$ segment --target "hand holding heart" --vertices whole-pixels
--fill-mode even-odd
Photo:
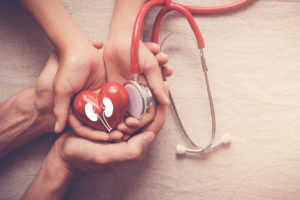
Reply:
[[[58,57],[55,51],[49,57],[47,63],[38,79],[35,89],[36,99],[38,109],[41,109],[42,112],[46,112],[54,118],[55,118],[53,111],[54,102],[54,98],[53,81],[56,73],[59,67]],[[117,140],[123,137],[123,133],[117,130],[113,131],[109,134],[103,131],[95,130],[89,127],[91,135],[92,133],[95,139],[105,141]],[[101,80],[103,81],[102,85],[105,81],[105,77],[102,76],[103,73],[94,73],[94,76],[91,78],[96,84],[92,84],[84,89],[93,91],[97,88],[102,87],[97,85],[99,84],[97,80]],[[77,120],[73,120],[75,121],[75,127],[74,131],[80,131],[83,129],[76,125]],[[53,132],[54,130],[54,125],[52,121],[49,126]],[[98,50],[100,58],[103,55],[102,50]],[[74,117],[71,109],[69,118]],[[99,70],[103,69],[104,71],[104,66],[99,66]]]
[[[146,85],[151,89],[152,94],[158,102],[160,104],[168,105],[168,95],[164,91],[164,84],[163,77],[171,76],[173,72],[172,68],[166,66],[168,60],[168,56],[160,51],[160,49],[158,45],[154,43],[140,42],[139,47],[139,65],[140,69],[143,74],[139,76],[139,84]],[[104,48],[104,57],[106,68],[108,82],[113,82],[115,81],[123,83],[133,78],[130,72],[130,58],[131,36],[131,32],[125,32],[127,31],[121,33],[112,35],[107,42]],[[152,121],[156,112],[155,107],[155,100],[153,105],[145,114],[142,118],[138,119],[129,116],[125,121],[119,124],[117,128],[124,134],[126,134],[122,139],[127,140],[130,136],[132,134]]]
[[[80,93],[78,98],[75,98],[74,105],[78,102],[83,102],[80,107],[76,106],[75,111],[77,118],[72,114],[70,115],[69,120],[71,126],[76,132],[78,134],[84,137],[94,140],[99,140],[98,132],[93,129],[96,129],[110,132],[114,128],[117,123],[117,130],[122,132],[124,135],[123,140],[127,140],[133,133],[150,123],[154,118],[156,110],[156,103],[154,99],[153,104],[142,117],[138,119],[131,117],[129,117],[123,121],[124,114],[120,115],[119,108],[121,103],[125,106],[124,102],[126,102],[122,97],[118,100],[114,99],[113,102],[110,97],[110,93],[106,91],[106,95],[100,97],[95,94],[87,93],[90,97],[94,96],[93,100],[90,102],[92,106],[88,103],[88,99],[86,95],[82,95],[87,92]],[[119,49],[113,48],[115,46],[108,43],[103,51],[109,51],[104,59],[108,83],[113,81],[121,83],[121,84],[131,79],[132,79],[130,71],[129,58],[130,43],[126,45],[121,44]],[[164,65],[169,61],[167,55],[161,52],[158,45],[153,43],[142,43],[140,50],[140,60],[147,60],[141,64],[141,68],[146,68],[152,77],[156,77],[158,81],[163,80],[163,76],[170,76],[172,73],[172,69]],[[113,117],[106,117],[104,110],[99,110],[99,106],[102,102],[104,96],[111,100],[113,110]],[[143,85],[148,85],[147,81],[143,75],[140,75],[139,79],[139,83]],[[163,83],[162,93],[167,97],[168,95],[165,91],[165,87]],[[91,109],[87,112],[91,114],[91,118],[89,118],[84,107]],[[121,87],[118,87],[118,92],[122,92]],[[117,114],[117,110],[119,113],[119,117],[115,117]],[[114,134],[121,133],[119,132],[114,132]],[[124,37],[121,41],[125,41]],[[119,105],[115,105],[119,101]],[[101,92],[98,94],[105,94]],[[88,125],[89,127],[85,126],[84,124]],[[156,94],[152,91],[153,95]],[[127,53],[129,57],[126,57]],[[105,90],[109,87],[105,87]],[[79,122],[78,118],[81,119]],[[94,121],[90,119],[95,119]],[[90,112],[92,108],[92,112]]]
[[[126,119],[126,121],[118,125],[117,123],[110,124],[112,130],[117,126],[124,130],[115,130],[108,134],[106,133],[107,129],[103,126],[102,129],[103,131],[95,130],[96,127],[90,124],[88,125],[92,127],[84,126],[74,115],[73,110],[70,110],[68,120],[70,125],[77,134],[86,138],[94,140],[103,140],[101,141],[117,140],[123,137],[123,132],[130,132],[132,133],[139,129],[153,119],[155,112],[155,106],[152,106],[149,110],[147,114],[139,120],[131,117]],[[54,96],[53,85],[53,81],[57,70],[59,66],[57,54],[53,52],[50,56],[48,61],[45,67],[38,80],[36,88],[36,92],[38,101],[38,106],[45,108],[46,107],[50,112],[53,108],[53,100]],[[126,97],[119,99],[121,101],[116,102],[116,97],[112,97],[114,98],[107,99],[104,103],[103,98],[99,101],[104,105],[98,105],[98,107],[102,109],[105,108],[104,112],[98,112],[98,116],[101,116],[101,118],[106,117],[106,121],[109,120],[109,121],[113,119],[112,117],[119,110],[118,107],[121,104],[126,104]],[[102,94],[98,89],[95,94],[94,90],[99,88],[99,81],[106,78],[101,76],[104,73],[94,73],[94,75],[91,79],[91,84],[84,89],[90,90],[88,93],[91,97],[97,93],[107,96],[108,93],[103,90]],[[98,49],[99,53],[99,57],[103,58],[103,51]],[[162,64],[165,62],[165,59],[158,59],[158,62]],[[159,51],[156,49],[150,48],[154,53]],[[125,116],[124,115],[125,109],[121,111],[121,115]],[[104,63],[103,66],[99,66],[99,69],[104,69]],[[115,105],[112,110],[110,105]],[[115,121],[123,121],[120,118]],[[95,115],[91,116],[95,119]],[[54,127],[53,123],[50,127]],[[117,83],[118,87],[121,85]],[[146,82],[144,79],[144,85]],[[128,136],[125,137],[128,139]]]
[[[89,135],[81,137],[69,131],[61,135],[56,141],[46,159],[48,161],[53,159],[55,164],[59,163],[65,167],[71,173],[79,173],[83,171],[103,171],[115,169],[128,162],[140,160],[143,156],[148,146],[153,140],[163,125],[166,117],[167,109],[167,105],[156,103],[156,113],[151,123],[140,129],[139,133],[128,140],[127,142],[113,143],[94,141],[88,139]],[[84,106],[79,111],[85,112],[86,108],[90,113],[85,117],[92,119],[92,122],[96,120],[97,115],[103,114],[108,118],[113,116],[115,112],[125,112],[125,110],[119,109],[118,106],[129,104],[125,91],[122,91],[120,83],[109,83],[102,87],[101,91],[93,90],[93,85],[87,88],[88,91],[83,92],[81,96],[77,96],[79,100],[86,104],[85,98],[91,98],[93,102],[99,110],[94,110],[94,104],[92,109]],[[53,80],[56,72],[59,66],[57,53],[53,52],[49,57],[48,61],[38,80],[36,88],[37,97],[40,103],[44,102],[47,103],[48,110],[52,112],[54,91],[53,90]],[[108,141],[120,139],[123,135],[120,131],[115,130],[108,134],[106,132],[91,129],[94,137],[98,140]],[[77,120],[73,113],[70,113],[69,120],[74,120],[76,127]],[[168,94],[168,84],[164,82],[164,93]],[[121,101],[114,102],[118,95],[121,95]],[[103,56],[102,51],[99,49],[99,56]],[[105,100],[105,97],[110,97],[110,100]],[[82,126],[82,128],[90,129],[91,128]],[[111,124],[112,128],[117,125]],[[151,110],[155,109],[152,105]],[[100,77],[94,77],[95,80]],[[112,109],[112,103],[114,106]]]
[[[76,176],[85,171],[97,171],[101,172],[113,170],[134,161],[141,160],[149,145],[152,142],[164,123],[166,116],[167,108],[167,104],[156,103],[156,107],[151,107],[152,111],[156,108],[156,113],[152,122],[139,130],[139,134],[133,136],[127,141],[122,141],[113,143],[89,140],[89,135],[84,135],[86,130],[90,129],[98,134],[92,136],[98,140],[115,140],[120,139],[123,135],[120,131],[115,130],[108,134],[104,131],[94,130],[81,124],[72,113],[69,113],[69,122],[73,122],[73,128],[75,122],[75,130],[84,137],[81,137],[71,132],[66,132],[59,137],[55,142],[47,156],[38,174],[22,198],[23,199],[35,199],[42,198],[61,199],[68,186]],[[90,103],[86,103],[83,96],[82,100],[85,105],[79,111],[87,113],[86,117],[94,122],[102,116],[108,118],[113,117],[113,113],[119,109],[113,106],[114,96],[110,89],[115,90],[114,86],[119,85],[114,83],[108,83],[100,93],[94,93],[91,85],[85,89],[92,90],[84,94],[93,99]],[[37,107],[42,109],[46,113],[54,116],[53,111],[53,98],[54,94],[53,87],[53,82],[55,74],[58,69],[58,56],[52,53],[40,77],[39,77],[35,91],[37,100]],[[168,84],[164,81],[163,88],[163,92],[168,96]],[[99,73],[94,73],[93,81],[98,79]],[[98,52],[102,57],[102,51]],[[141,124],[137,123],[138,127]],[[45,182],[50,183],[45,185]]]

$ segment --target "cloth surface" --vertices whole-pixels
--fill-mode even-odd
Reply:
[[[171,199],[175,200],[188,199],[192,200],[235,199],[253,200],[260,199],[280,200],[285,199],[293,200],[300,199],[300,70],[300,0],[261,0],[255,2],[246,8],[235,12],[217,15],[194,16],[199,25],[206,43],[205,53],[216,112],[217,128],[216,142],[226,132],[231,134],[233,141],[229,147],[219,149],[206,155],[189,155],[185,157],[176,157],[175,152],[176,143],[188,145],[183,137],[177,122],[169,108],[166,124],[142,161],[128,166],[112,173],[102,174],[87,174],[74,181],[65,199],[137,200],[146,199]],[[18,91],[33,86],[46,61],[49,54],[53,48],[40,29],[16,1],[2,0],[0,6],[0,101],[4,100]],[[174,66],[175,74],[169,81],[172,92],[184,123],[193,139],[199,144],[203,145],[208,141],[210,129],[209,112],[202,71],[199,65],[199,56],[186,21],[180,14],[170,13],[164,20],[161,29],[161,38],[170,32],[179,32],[169,37],[162,48],[170,57],[170,65]],[[49,133],[22,147],[0,160],[0,200],[10,200],[19,199],[38,171],[55,138]],[[114,2],[110,0],[97,1],[93,0],[79,1],[64,0],[65,5],[80,26],[90,38],[102,41],[106,40]],[[181,3],[197,5],[218,5],[234,1],[228,0],[203,1],[181,0]],[[145,39],[149,40],[153,21],[158,9],[154,9],[148,16],[145,25]]]

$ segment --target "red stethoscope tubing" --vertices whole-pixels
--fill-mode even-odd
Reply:
[[[131,74],[139,74],[140,70],[138,62],[138,52],[140,36],[141,29],[145,16],[149,10],[151,8],[155,6],[162,5],[164,6],[156,18],[154,25],[152,37],[152,42],[158,43],[159,31],[160,25],[163,18],[165,14],[172,10],[176,10],[184,15],[188,21],[195,35],[199,49],[203,49],[205,45],[204,44],[204,40],[197,24],[192,15],[193,14],[215,14],[233,11],[242,8],[254,0],[243,0],[230,4],[221,6],[209,7],[188,6],[173,2],[170,0],[151,0],[144,4],[139,12],[136,19],[134,26],[132,37],[130,58],[131,70]]]

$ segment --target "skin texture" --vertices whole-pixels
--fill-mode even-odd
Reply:
[[[37,81],[35,88],[32,88],[19,92],[0,104],[0,114],[1,118],[0,123],[0,157],[1,157],[14,150],[20,146],[30,141],[44,133],[53,132],[55,123],[55,116],[53,112],[54,100],[54,96],[53,83],[55,75],[59,67],[59,63],[57,54],[54,51],[50,56],[42,72]],[[98,131],[92,129],[96,140],[109,141],[122,139],[123,134],[119,131],[114,131],[108,135],[106,132]],[[99,57],[101,57],[102,53],[99,49]],[[98,76],[102,76],[102,74],[97,72]],[[94,77],[95,80],[102,77]],[[92,86],[91,90],[96,86]]]
[[[70,113],[70,102],[73,95],[82,90],[90,88],[94,90],[100,88],[105,82],[105,71],[98,54],[97,48],[102,44],[93,44],[78,26],[64,7],[60,0],[20,0],[22,3],[41,26],[48,37],[56,47],[59,58],[59,68],[55,74],[54,85],[54,105],[53,110],[56,118],[56,122],[54,130],[58,133],[63,130],[68,119],[74,131],[82,135],[92,135],[93,130],[83,125],[73,117],[68,117]],[[131,80],[129,62],[129,57],[131,34],[136,15],[141,7],[145,2],[145,0],[132,1],[130,0],[116,0],[110,30],[110,35],[105,50],[106,76],[109,82],[115,81],[122,83],[126,80]],[[145,75],[147,82],[155,97],[161,104],[169,104],[169,100],[163,91],[164,82],[160,71],[159,64],[155,57],[142,41],[140,47],[139,58],[143,63],[140,63],[141,72]],[[131,134],[151,121],[155,115],[152,109],[152,113],[144,116],[142,121],[137,121],[132,118],[125,122],[120,128],[128,134]],[[102,76],[95,79],[94,73],[101,73]],[[156,49],[154,54],[159,54],[159,48],[152,47]],[[141,83],[147,83],[141,77]],[[94,135],[93,139],[98,136]]]
[[[21,199],[62,199],[71,181],[84,171],[92,171],[103,172],[117,169],[125,164],[141,160],[146,150],[164,124],[168,103],[168,84],[164,82],[162,74],[167,76],[172,74],[172,70],[165,66],[167,59],[166,55],[160,52],[158,46],[152,43],[146,44],[141,41],[140,48],[141,71],[145,76],[140,79],[141,83],[149,86],[156,99],[146,115],[140,119],[128,118],[118,126],[118,129],[109,134],[86,127],[77,119],[69,108],[71,97],[76,93],[84,89],[89,90],[97,90],[108,80],[122,82],[131,78],[129,74],[129,55],[130,47],[129,43],[120,43],[125,40],[130,41],[132,25],[135,17],[144,0],[134,2],[126,0],[122,1],[116,1],[109,40],[105,48],[104,57],[101,43],[92,43],[79,28],[65,9],[59,0],[22,0],[23,4],[38,22],[57,49],[56,53],[51,54],[37,85],[38,92],[35,106],[43,105],[43,110],[57,121],[48,126],[60,133],[64,129],[67,119],[72,129],[78,134],[68,131],[59,137],[52,148],[38,174],[24,195]],[[127,9],[128,16],[125,24],[120,20]],[[121,21],[126,34],[122,34],[116,27],[122,28]],[[138,131],[139,133],[129,138],[130,134]],[[99,142],[100,141],[111,141],[115,143]]]
[[[33,88],[19,92],[0,104],[0,114],[1,118],[0,123],[0,158],[10,152],[14,150],[18,147],[30,141],[44,133],[51,131],[51,123],[54,123],[55,119],[52,115],[47,112],[47,108],[42,106],[38,104],[36,100],[38,91]]]
[[[46,158],[39,172],[30,186],[21,199],[62,199],[71,181],[83,172],[89,171],[98,172],[104,172],[114,170],[124,165],[141,160],[146,150],[164,124],[167,110],[167,105],[156,102],[156,114],[151,123],[140,130],[138,134],[132,137],[127,141],[111,143],[90,140],[68,131],[60,136],[55,143]],[[44,90],[40,88],[42,96],[48,99],[54,96],[54,91],[49,87],[54,79],[55,70],[57,70],[59,65],[57,55],[52,53],[41,75]],[[120,140],[123,135],[119,135],[119,130],[106,135],[110,138],[107,139],[105,135],[101,136],[103,140]],[[168,84],[165,82],[164,91],[168,96]],[[53,101],[50,100],[47,104],[50,108],[47,109],[50,110],[53,105]]]
[[[124,82],[133,78],[130,72],[130,52],[132,31],[136,16],[142,6],[147,1],[143,0],[132,1],[130,0],[116,0],[115,3],[114,10],[110,26],[110,33],[109,38],[104,48],[104,57],[108,82],[113,81]],[[153,43],[143,43],[141,34],[141,38],[139,46],[139,61],[140,71],[144,74],[139,76],[139,82],[144,85],[148,85],[158,102],[165,105],[169,105],[169,98],[162,92],[164,86],[163,76],[165,76],[170,76],[173,72],[171,68],[166,66],[168,59],[167,55],[161,52],[158,45]],[[155,113],[155,109],[150,108],[142,118],[138,119],[130,117],[118,126],[119,130],[126,134],[123,139],[127,139],[139,129],[153,120]],[[163,75],[162,77],[161,75],[163,71]]]
[[[42,88],[40,94],[43,94],[44,96],[40,95],[41,99],[40,98],[39,102],[48,102],[43,106],[48,108],[49,112],[53,114],[52,109],[54,106],[55,92],[52,87],[55,79],[55,75],[59,68],[59,59],[57,54],[54,51],[50,56],[46,65],[39,78],[40,86],[36,86]],[[89,138],[89,134],[95,135],[94,140],[109,141],[114,140],[122,138],[123,134],[120,131],[116,130],[108,134],[104,131],[100,131],[87,127],[83,126],[81,122],[77,120],[71,109],[70,112],[69,119],[70,123],[70,127],[74,130],[77,130],[78,134],[84,137]],[[102,80],[102,73],[95,73],[92,79],[96,80],[90,86],[85,89],[89,90],[94,90],[100,88],[98,82]],[[102,60],[101,64],[98,68],[103,68],[103,51],[100,49],[98,49],[98,55]],[[82,133],[82,128],[87,129],[86,132],[88,133],[86,136],[84,130]],[[52,124],[53,129],[55,124]]]
[[[56,119],[55,132],[59,133],[64,129],[67,119],[69,109],[70,101],[73,95],[81,90],[89,88],[93,85],[93,89],[100,88],[105,82],[105,71],[103,66],[97,49],[79,27],[75,22],[59,0],[21,0],[21,2],[27,9],[41,26],[48,37],[52,42],[56,48],[59,56],[59,68],[55,75],[54,84],[54,111]],[[94,73],[99,73],[102,75],[95,79]]]

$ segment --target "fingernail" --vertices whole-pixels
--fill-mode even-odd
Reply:
[[[59,126],[57,121],[55,124],[55,126],[54,130],[57,134],[58,132]]]
[[[154,135],[149,133],[145,136],[144,135],[143,142],[145,146],[147,146],[153,141],[154,137]]]

